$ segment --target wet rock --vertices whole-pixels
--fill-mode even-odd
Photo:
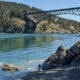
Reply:
[[[22,70],[22,68],[18,68],[14,66],[11,64],[4,64],[2,68],[2,70],[14,72],[15,71]]]
[[[76,44],[71,47],[71,48],[66,50],[63,45],[59,46],[59,47],[56,52],[57,53],[52,54],[44,63],[43,61],[42,68],[44,70],[53,68],[62,67],[63,67],[67,65],[73,65],[74,63],[74,65],[78,63],[79,65],[80,63],[80,42],[77,42]]]
[[[71,55],[75,56],[80,54],[80,42],[77,42],[76,44],[72,46],[69,50],[72,52]]]
[[[80,65],[80,53],[79,55],[74,57],[71,63],[71,65],[76,65],[74,66],[79,65]]]

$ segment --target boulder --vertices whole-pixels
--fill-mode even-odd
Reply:
[[[79,65],[80,65],[80,53],[79,55],[74,57],[71,63],[71,65],[76,65],[74,66]]]
[[[80,42],[78,42],[72,46],[69,50],[71,51],[71,55],[75,56],[80,54]]]
[[[62,44],[57,50],[56,53],[51,55],[42,65],[42,69],[47,69],[56,68],[58,65],[58,67],[64,64],[65,62],[64,57],[65,59],[66,54],[66,50]]]
[[[22,70],[22,68],[18,68],[14,66],[11,64],[4,64],[2,68],[2,70],[14,72],[15,71]]]
[[[43,70],[54,68],[61,67],[63,67],[67,65],[73,65],[74,63],[74,65],[78,63],[80,64],[80,42],[78,42],[69,49],[65,49],[63,45],[59,46],[59,47],[55,53],[50,56],[47,60],[43,62],[42,67]]]

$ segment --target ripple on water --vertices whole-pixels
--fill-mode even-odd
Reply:
[[[13,73],[7,72],[0,70],[0,80],[12,80],[13,78],[17,78],[22,75],[28,71],[32,71],[37,70],[38,63],[39,64],[40,64],[45,60],[53,53],[55,52],[60,45],[64,45],[66,48],[70,48],[72,45],[78,41],[80,41],[80,35],[74,34],[69,34],[71,35],[65,34],[0,34],[0,46],[1,44],[0,49],[0,67],[1,67],[3,63],[8,64],[13,64],[15,66],[19,67],[23,67],[24,69],[24,71],[16,72]]]

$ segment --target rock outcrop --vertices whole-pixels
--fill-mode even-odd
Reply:
[[[79,66],[80,62],[80,42],[78,42],[69,49],[65,49],[63,45],[62,45],[57,49],[56,53],[52,54],[44,63],[43,61],[42,68],[44,70],[54,68],[63,67],[67,65],[77,65],[78,64]]]
[[[14,72],[15,71],[22,70],[22,68],[18,68],[14,66],[11,64],[4,64],[2,68],[2,70]]]

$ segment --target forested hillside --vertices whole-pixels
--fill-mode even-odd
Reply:
[[[37,26],[36,23],[31,20],[26,17],[28,16],[24,16],[27,12],[31,12],[40,11],[42,10],[33,7],[31,8],[27,5],[14,3],[8,2],[4,2],[0,1],[0,33],[80,33],[80,23],[72,20],[68,20],[64,19],[54,16],[51,17],[41,21]],[[44,14],[46,15],[36,15],[32,17],[36,20],[41,20],[39,19],[43,18],[49,14]]]
[[[14,3],[8,2],[0,2],[0,32],[13,33],[21,33],[22,31],[22,34],[25,30],[25,28],[26,26],[27,28],[26,23],[24,19],[24,14],[28,13],[26,12],[32,12],[37,10],[34,8],[30,8],[29,6],[21,4]]]
[[[67,33],[71,34],[74,33],[80,33],[80,22],[75,21],[61,18],[54,16],[56,17],[49,18],[45,20],[40,22],[37,26],[36,30],[34,31],[37,33],[62,33],[60,34]]]

